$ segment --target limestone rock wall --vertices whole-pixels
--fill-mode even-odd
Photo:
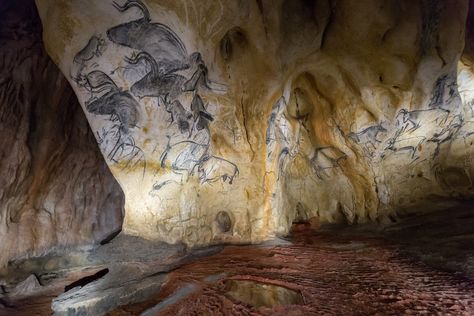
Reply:
[[[397,214],[440,207],[448,200],[472,197],[472,83],[470,66],[459,61],[463,50],[468,1],[329,0],[185,1],[163,0],[96,1],[36,0],[44,26],[44,38],[47,50],[69,80],[85,112],[108,165],[124,191],[126,199],[124,232],[148,238],[197,245],[224,241],[235,242],[258,241],[287,232],[293,220],[360,223],[368,221],[391,222]]]
[[[17,257],[38,255],[56,249],[80,245],[86,245],[100,241],[121,228],[123,207],[123,193],[105,164],[75,95],[66,79],[46,54],[41,38],[41,24],[33,1],[22,0],[18,1],[5,1],[0,4],[0,169],[0,266]]]

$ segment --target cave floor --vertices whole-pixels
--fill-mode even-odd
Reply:
[[[51,299],[61,293],[60,300],[56,299],[56,312],[61,316],[61,305],[73,306],[68,315],[100,315],[107,311],[108,315],[321,315],[394,315],[411,314],[474,315],[474,214],[469,206],[461,210],[451,210],[414,218],[407,218],[388,228],[375,230],[371,227],[347,227],[329,226],[313,229],[307,224],[295,224],[288,238],[258,245],[212,247],[189,255],[178,246],[167,250],[149,250],[156,258],[152,261],[145,261],[138,253],[133,261],[117,262],[117,248],[124,244],[124,240],[113,243],[105,253],[97,257],[108,257],[114,264],[104,261],[100,264],[68,270],[47,293],[20,300],[12,300],[4,311],[5,315],[51,315]],[[105,267],[111,270],[107,275],[83,286],[73,288],[64,293],[64,287],[81,274],[88,275],[102,271]],[[97,295],[109,303],[97,303]],[[80,314],[82,305],[88,313]],[[101,305],[100,309],[94,309],[93,304]],[[65,316],[69,309],[62,309]]]
[[[432,314],[474,315],[474,279],[428,266],[405,252],[401,252],[396,244],[373,236],[338,236],[332,232],[317,232],[299,224],[291,238],[292,244],[267,247],[242,247],[228,246],[220,253],[185,265],[170,273],[168,281],[158,295],[144,302],[120,307],[109,315],[135,315],[148,311],[148,315],[259,315],[373,315]],[[248,281],[258,285],[274,285],[277,287],[251,289],[247,286],[229,284],[229,280]],[[288,293],[278,292],[279,286],[300,294],[302,299],[291,300]],[[288,305],[278,306],[281,301]]]

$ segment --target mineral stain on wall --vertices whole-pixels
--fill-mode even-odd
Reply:
[[[64,18],[71,16],[79,23],[73,37],[56,29],[58,13],[65,8],[38,1],[43,21],[45,38],[49,40],[53,32],[68,42],[63,53],[49,44],[50,54],[62,56],[58,62],[77,94],[105,158],[126,196],[124,231],[129,234],[170,242],[182,241],[191,246],[223,242],[256,242],[286,233],[297,218],[317,218],[322,222],[364,223],[370,221],[386,224],[424,204],[424,210],[439,207],[434,195],[449,201],[472,196],[470,132],[472,112],[469,108],[472,87],[461,80],[461,71],[472,73],[470,66],[458,64],[463,51],[468,1],[439,2],[385,1],[221,1],[172,3],[164,0],[124,0],[114,1],[70,3]],[[222,211],[229,215],[233,228],[223,232],[216,220]]]

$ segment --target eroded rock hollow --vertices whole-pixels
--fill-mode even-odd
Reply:
[[[139,0],[95,1],[36,0],[43,24],[45,48],[71,84],[85,113],[104,158],[125,194],[125,217],[123,227],[124,233],[172,243],[181,241],[191,246],[223,242],[256,242],[287,233],[293,221],[364,223],[370,221],[385,223],[395,220],[398,214],[423,209],[434,209],[455,199],[472,197],[474,114],[474,95],[470,54],[463,54],[468,1],[373,1],[286,0],[264,1],[209,1]]]

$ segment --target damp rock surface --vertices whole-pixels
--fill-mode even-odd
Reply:
[[[218,246],[202,249],[186,250],[184,246],[152,242],[132,236],[120,235],[109,243],[93,249],[71,251],[61,254],[19,260],[15,265],[1,271],[6,277],[0,277],[0,316],[21,315],[82,315],[93,316],[104,315],[120,306],[143,301],[158,294],[170,271],[183,264],[219,252],[222,248]],[[169,300],[174,303],[178,300]]]
[[[274,307],[292,305],[301,305],[304,303],[303,298],[297,291],[291,290],[281,286],[251,281],[241,280],[232,280],[232,279],[224,282],[226,290],[226,294],[233,298],[233,299],[256,308],[263,307],[261,306],[270,308]]]
[[[446,212],[440,212],[427,216],[411,227],[409,218],[385,231],[377,231],[367,227],[363,229],[334,226],[324,226],[319,230],[315,230],[308,224],[295,224],[287,243],[244,246],[227,246],[219,253],[182,266],[170,273],[159,294],[140,303],[125,305],[111,311],[108,315],[136,315],[160,306],[160,315],[218,314],[225,315],[376,315],[438,314],[469,315],[474,314],[474,275],[472,269],[473,248],[466,245],[465,240],[472,240],[473,220],[472,206],[461,205]],[[191,284],[193,290],[180,300],[178,294]],[[455,218],[464,218],[465,227],[461,232],[455,228],[461,223]],[[162,302],[170,302],[164,306]]]
[[[352,227],[324,225],[315,230],[308,222],[293,225],[291,236],[257,245],[236,246],[232,245],[189,250],[182,245],[168,245],[144,240],[137,237],[120,235],[109,243],[89,251],[26,260],[7,272],[10,278],[0,280],[0,315],[29,315],[33,313],[49,315],[53,312],[57,315],[200,315],[215,314],[232,315],[239,314],[262,315],[373,315],[430,314],[471,315],[474,311],[474,294],[473,247],[471,243],[474,225],[473,206],[462,204],[443,212],[433,213],[417,220],[408,217],[384,230],[379,227],[362,226]],[[16,289],[26,287],[31,290],[17,294]]]

